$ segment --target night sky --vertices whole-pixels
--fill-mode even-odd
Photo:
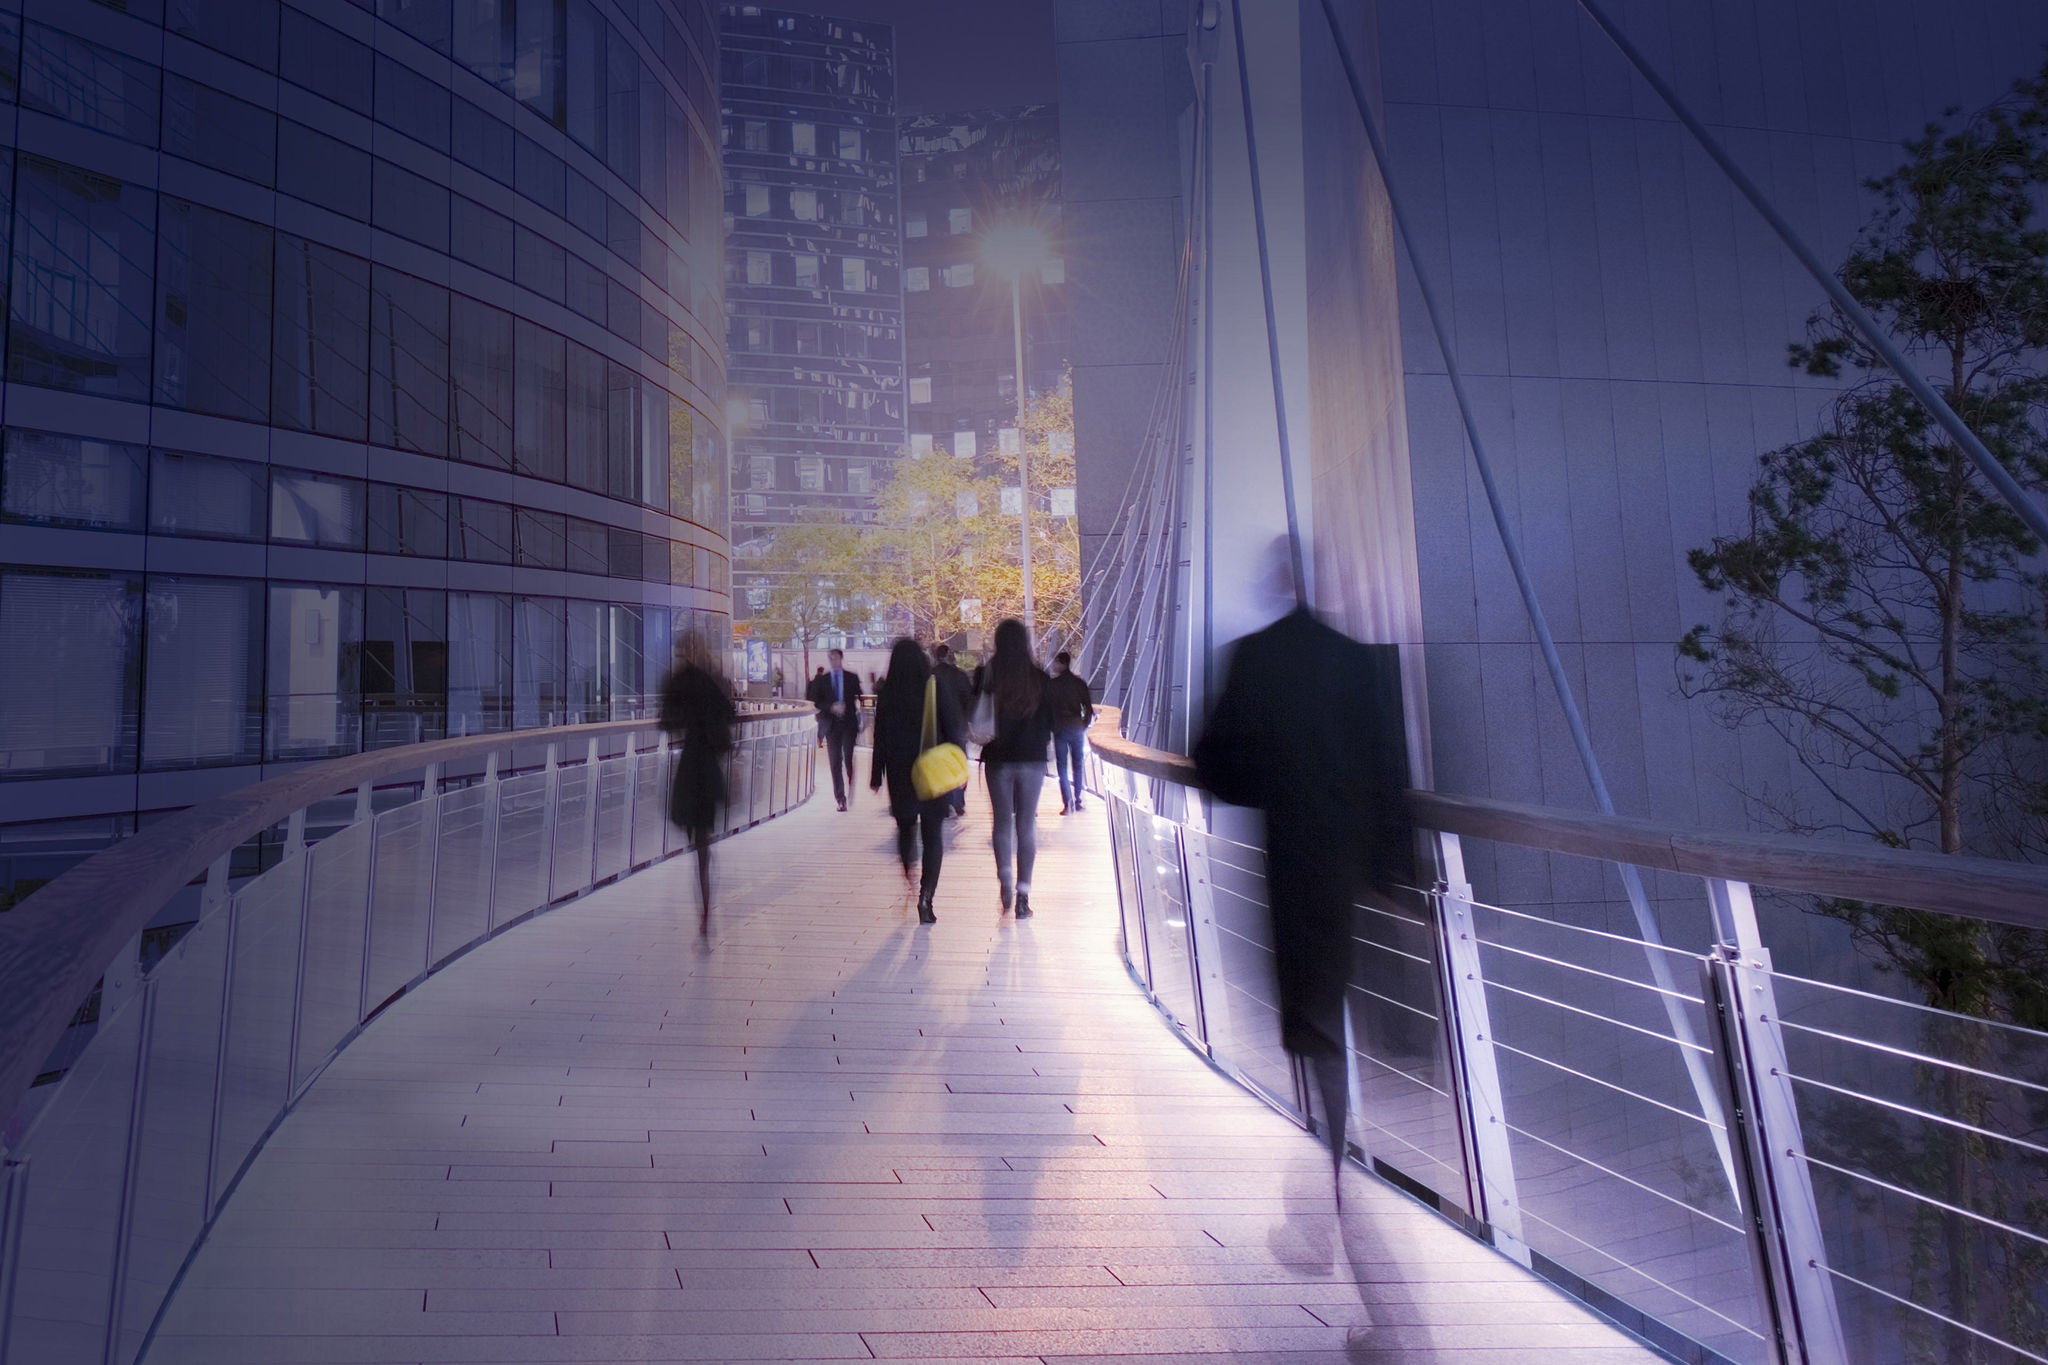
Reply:
[[[894,26],[898,59],[900,109],[906,112],[938,112],[1057,101],[1053,47],[1052,0],[781,0],[766,0],[773,7],[816,13],[879,19]]]

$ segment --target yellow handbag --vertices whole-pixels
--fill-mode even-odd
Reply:
[[[921,752],[913,764],[911,774],[913,788],[920,800],[930,800],[945,796],[968,785],[970,771],[966,752],[957,744],[937,742],[936,711],[936,677],[927,681],[921,736]]]

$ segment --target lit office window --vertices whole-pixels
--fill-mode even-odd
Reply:
[[[768,185],[760,184],[747,184],[743,186],[744,214],[749,217],[764,217],[770,212],[770,198]]]
[[[971,459],[977,455],[977,433],[972,430],[961,430],[954,434],[953,452],[956,458]]]
[[[934,438],[930,433],[912,433],[910,437],[910,449],[913,457],[926,457],[932,455],[935,449]]]
[[[379,265],[372,268],[371,335],[370,441],[442,457],[449,453],[449,294],[444,288]]]
[[[774,484],[774,460],[772,456],[756,455],[749,457],[748,464],[749,487],[758,490],[764,490],[772,488]]]
[[[15,382],[145,402],[150,390],[149,361],[155,248],[155,196],[152,191],[39,157],[21,156],[17,181],[13,238],[15,246],[9,302],[8,379]]]
[[[765,152],[769,150],[769,133],[767,121],[759,120],[748,120],[743,123],[742,146],[744,150]]]
[[[824,460],[819,456],[803,456],[798,459],[798,476],[799,488],[804,491],[822,491],[824,487]]]
[[[270,347],[273,246],[271,228],[166,196],[160,206],[154,397],[159,404],[243,420],[262,421],[270,407]]]
[[[924,210],[911,210],[906,212],[904,223],[905,236],[909,238],[922,238],[928,235],[928,221]]]
[[[772,259],[769,252],[751,250],[746,253],[746,283],[757,285],[772,284]]]
[[[817,193],[816,189],[801,188],[791,190],[790,194],[791,216],[800,221],[817,221],[819,217]]]
[[[943,279],[947,287],[956,288],[971,286],[974,282],[975,270],[973,263],[958,263],[943,268]]]
[[[865,226],[868,219],[868,200],[866,194],[857,190],[843,190],[838,193],[838,220],[842,225],[853,226]]]
[[[525,729],[561,723],[566,705],[566,605],[561,599],[524,597],[515,598],[513,633],[514,651],[513,728]]]
[[[851,292],[865,292],[869,287],[870,277],[867,268],[867,263],[863,258],[849,257],[842,259],[842,284],[844,289]]]
[[[513,455],[514,323],[511,313],[457,294],[453,299],[451,356],[454,420],[454,455],[459,461],[510,469]]]
[[[145,624],[148,660],[144,691],[141,758],[144,768],[171,768],[260,762],[262,752],[263,583],[259,581],[151,575],[147,586]]]
[[[767,400],[762,397],[753,397],[748,400],[748,419],[750,424],[756,426],[765,425],[769,420],[770,412]]]
[[[29,570],[0,571],[0,667],[8,681],[8,703],[0,709],[0,773],[15,775],[68,772],[85,773],[133,770],[137,727],[139,579],[122,574]]]
[[[370,264],[361,258],[285,233],[276,234],[275,296],[271,319],[270,420],[275,425],[353,440],[365,439],[368,423],[370,284]]]
[[[372,587],[366,590],[361,671],[364,749],[371,749],[425,742],[444,737],[448,672],[447,602],[443,591],[416,588]]]
[[[336,585],[296,585],[272,583],[269,588],[266,687],[267,757],[274,759],[321,757],[357,751],[360,737],[359,664],[362,635],[362,588]]]
[[[949,231],[952,235],[962,235],[972,232],[972,211],[967,208],[955,208],[948,211]]]
[[[932,401],[933,382],[931,377],[912,377],[908,383],[911,404],[926,404]]]
[[[1021,451],[1019,432],[1016,427],[1003,427],[998,430],[999,452],[1004,455],[1018,455]]]
[[[823,331],[819,323],[813,322],[800,322],[795,325],[794,334],[795,353],[801,356],[817,356],[821,355]]]
[[[0,516],[7,520],[90,529],[136,531],[143,529],[147,452],[143,447],[67,435],[9,428],[0,451]]]
[[[839,157],[844,160],[859,161],[862,157],[862,135],[858,129],[841,128],[837,135]]]
[[[791,125],[792,143],[792,151],[796,156],[816,156],[816,125],[808,122],[798,122]]]
[[[482,593],[454,593],[449,596],[448,730],[456,735],[500,732],[510,727],[513,697],[512,640],[512,600],[510,595]]]
[[[869,466],[862,463],[851,463],[847,468],[847,492],[859,496],[868,496],[872,491],[872,480]]]
[[[215,456],[157,450],[153,453],[149,492],[149,529],[154,534],[252,541],[266,538],[269,467]]]
[[[742,495],[742,511],[749,516],[760,516],[765,515],[767,508],[767,498],[764,494],[750,492]]]
[[[814,254],[796,254],[795,259],[795,284],[801,288],[819,288],[821,283],[820,266],[820,258]]]
[[[365,486],[361,480],[275,467],[271,471],[270,539],[277,541],[337,549],[362,550],[365,538]]]
[[[1063,285],[1067,282],[1063,257],[1054,257],[1044,262],[1040,269],[1040,279],[1042,284],[1049,286]]]
[[[449,530],[448,496],[441,492],[371,483],[368,492],[367,549],[372,553],[443,559],[448,554]]]
[[[930,289],[930,271],[927,266],[908,267],[905,272],[905,287],[907,292],[924,292]]]

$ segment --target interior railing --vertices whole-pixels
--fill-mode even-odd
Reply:
[[[378,1012],[463,951],[539,912],[685,849],[686,837],[666,819],[672,754],[651,719],[461,738],[379,751],[307,766],[172,816],[79,865],[0,917],[0,1116],[10,1116],[0,1151],[0,1365],[126,1364],[137,1359],[177,1278],[267,1137],[332,1060]],[[789,811],[813,792],[815,737],[810,707],[799,704],[745,713],[728,769],[730,800],[722,835]],[[197,921],[145,973],[136,952],[141,931],[198,881]],[[234,855],[257,841],[271,853],[259,875],[233,882]],[[61,1041],[70,1067],[55,1083],[31,1085]],[[80,1008],[97,992],[96,1024]],[[66,1034],[92,1030],[82,1049]]]
[[[1349,1035],[1354,1090],[1352,1150],[1374,1169],[1683,1361],[1999,1362],[2048,1360],[2048,1034],[1927,1006],[1894,973],[1819,979],[1776,970],[1762,924],[1785,936],[1812,927],[1799,898],[1845,898],[2048,931],[2048,868],[1767,836],[1693,834],[1644,822],[1416,792],[1411,800],[1434,880],[1354,910]],[[1091,733],[1094,774],[1111,822],[1126,957],[1158,1007],[1193,1046],[1283,1110],[1306,1121],[1300,1075],[1281,1047],[1257,820],[1204,798],[1188,759],[1123,741],[1109,712]],[[1641,938],[1614,865],[1634,864],[1649,884],[1666,942]],[[1793,902],[1758,917],[1758,895]]]

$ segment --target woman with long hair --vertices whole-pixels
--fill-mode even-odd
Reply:
[[[934,900],[943,859],[943,829],[951,801],[950,794],[922,800],[915,790],[912,769],[926,748],[939,743],[965,744],[966,728],[956,700],[947,687],[927,688],[930,672],[922,650],[914,639],[900,638],[893,647],[886,676],[880,682],[873,715],[871,789],[879,789],[887,782],[891,812],[897,823],[899,856],[906,884],[911,881],[915,838],[922,828],[922,871],[918,883],[917,910],[921,924],[935,923]],[[929,736],[925,729],[925,710],[928,700],[933,704],[934,724]]]
[[[733,748],[737,716],[716,650],[702,631],[688,630],[676,642],[676,665],[662,683],[659,724],[675,740],[676,756],[669,818],[688,833],[697,858],[701,908],[700,935],[707,934],[712,895],[710,843],[720,809],[728,798],[723,763]]]
[[[981,748],[994,820],[993,842],[1002,908],[1020,919],[1031,917],[1030,893],[1035,853],[1035,820],[1049,759],[1053,717],[1048,702],[1048,677],[1033,660],[1028,632],[1020,621],[1007,618],[996,627],[993,652],[982,679],[982,695],[991,705],[996,736]]]

